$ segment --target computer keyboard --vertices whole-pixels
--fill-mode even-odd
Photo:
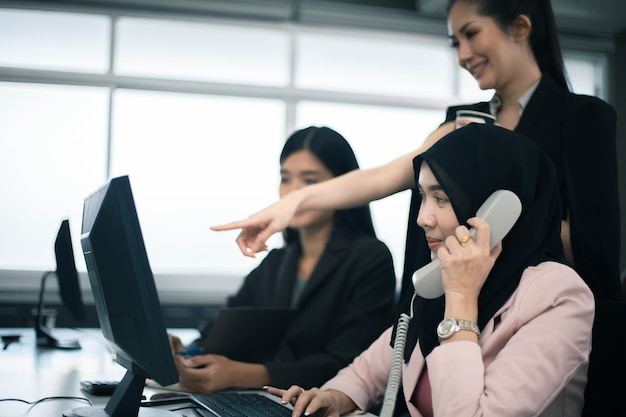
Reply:
[[[279,403],[263,395],[256,393],[217,392],[209,394],[192,394],[191,399],[206,410],[199,410],[203,416],[214,417],[291,417],[292,410],[286,406]]]

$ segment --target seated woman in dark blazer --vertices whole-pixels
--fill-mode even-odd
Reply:
[[[227,306],[294,306],[297,312],[275,359],[265,363],[245,363],[209,353],[189,358],[176,356],[181,388],[193,392],[210,392],[233,387],[261,388],[266,385],[286,386],[297,384],[306,387],[318,386],[332,377],[370,344],[392,322],[396,283],[392,257],[386,245],[375,237],[369,205],[346,210],[317,210],[295,214],[284,234],[285,246],[269,252],[264,260],[248,275],[239,291],[228,299]],[[295,132],[286,141],[280,157],[281,181],[279,189],[281,197],[294,190],[323,181],[359,168],[355,155],[347,141],[337,132],[327,127],[312,126]],[[178,338],[171,336],[173,351],[182,350],[183,346]],[[254,340],[250,340],[250,347],[254,349]]]

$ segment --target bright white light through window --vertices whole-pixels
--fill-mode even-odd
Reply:
[[[289,48],[289,39],[287,33],[272,29],[147,19],[123,18],[118,23],[117,53],[115,61],[115,70],[118,74],[145,77],[280,86],[286,86],[288,82],[289,66],[288,58]]]
[[[110,20],[107,16],[53,12],[0,9],[0,66],[16,67],[38,69],[98,73],[105,73],[108,69],[109,56]]]
[[[85,270],[79,238],[82,220],[82,208],[84,197],[104,181],[108,108],[108,93],[106,88],[62,86],[35,84],[0,83],[0,193],[2,200],[0,207],[0,269],[55,270],[56,266],[54,255],[54,241],[62,219],[69,218],[77,266]]]
[[[239,231],[215,232],[210,230],[210,226],[241,219],[277,199],[279,182],[279,156],[284,138],[284,104],[278,100],[239,98],[185,94],[120,90],[114,95],[113,134],[111,160],[111,176],[129,175],[152,268],[156,273],[221,274],[246,274],[263,256],[255,260],[242,256],[234,241]]]

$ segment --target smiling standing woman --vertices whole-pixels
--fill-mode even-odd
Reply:
[[[448,30],[452,45],[456,48],[459,65],[467,69],[477,81],[481,89],[495,88],[496,93],[491,101],[449,108],[446,121],[454,120],[456,111],[461,108],[487,112],[495,115],[498,124],[529,137],[545,151],[556,166],[563,209],[561,236],[568,261],[586,281],[598,299],[620,299],[619,256],[620,247],[619,226],[620,219],[617,186],[616,136],[616,114],[612,106],[595,97],[574,94],[569,91],[564,71],[552,9],[549,0],[451,0],[448,17]],[[590,194],[598,184],[602,184],[602,192]]]
[[[495,95],[491,101],[449,108],[444,123],[428,137],[420,148],[379,167],[349,173],[319,184],[291,193],[272,205],[244,220],[212,228],[216,230],[242,229],[237,241],[243,255],[250,256],[265,249],[265,242],[271,235],[284,229],[295,213],[308,210],[355,207],[413,187],[412,159],[453,129],[456,110],[461,108],[472,109],[493,114],[498,125],[527,136],[546,152],[556,167],[562,210],[561,237],[568,263],[580,274],[598,299],[622,299],[619,272],[619,209],[617,185],[616,136],[616,114],[613,107],[596,97],[573,94],[569,90],[564,70],[552,8],[549,0],[451,0],[448,12],[449,38],[457,51],[458,63],[473,75],[481,89],[495,89]],[[420,255],[420,245],[424,244],[423,233],[415,222],[420,203],[418,194],[414,192],[411,200],[403,276],[402,291],[406,298],[412,294],[411,276],[416,269],[430,260]]]

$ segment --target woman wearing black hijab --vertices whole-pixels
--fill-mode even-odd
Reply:
[[[407,411],[412,416],[581,416],[594,314],[594,300],[591,291],[577,273],[565,263],[560,236],[561,207],[554,167],[545,154],[527,138],[500,127],[472,124],[452,132],[414,159],[416,182],[422,198],[416,223],[424,229],[430,257],[440,259],[444,295],[435,299],[426,299],[416,295],[405,310],[411,316],[402,364],[402,388],[396,407],[396,412]],[[381,402],[387,388],[393,354],[394,328],[390,328],[349,366],[319,389],[304,391],[296,386],[284,390],[268,388],[271,393],[282,396],[284,401],[295,401],[295,417],[322,409],[323,416],[336,416],[358,410],[367,410]],[[490,250],[489,224],[474,215],[485,200],[498,189],[510,190],[521,200],[522,210],[520,217],[503,241]],[[461,328],[454,326],[447,334],[439,323],[453,318]],[[475,240],[470,239],[469,227],[477,228]]]

